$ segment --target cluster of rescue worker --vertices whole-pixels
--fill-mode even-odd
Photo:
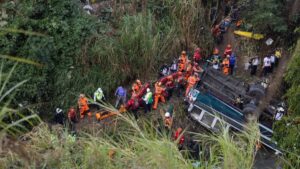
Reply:
[[[118,86],[115,92],[116,101],[114,107],[124,111],[131,111],[136,119],[138,119],[138,108],[143,107],[145,113],[158,109],[159,103],[164,103],[169,100],[173,95],[175,91],[178,97],[182,96],[187,97],[191,89],[195,87],[200,79],[200,75],[203,71],[202,66],[205,60],[215,69],[222,71],[224,75],[232,75],[234,71],[236,60],[236,56],[230,44],[228,44],[221,56],[218,48],[214,48],[212,57],[206,58],[202,57],[200,48],[196,48],[191,59],[187,55],[186,51],[182,51],[178,59],[173,61],[171,65],[164,64],[160,70],[159,75],[159,80],[154,85],[154,89],[152,92],[149,83],[143,84],[140,79],[135,80],[130,89],[130,94],[124,86]],[[90,101],[88,99],[84,94],[80,94],[77,102],[80,118],[83,119],[87,116],[90,123],[92,119],[92,113],[89,106]],[[281,56],[282,55],[277,49],[274,54],[264,58],[263,72],[270,73],[272,70],[273,66],[277,65],[278,61]],[[174,108],[171,104],[163,117],[164,128],[170,131],[173,123],[173,114]],[[72,131],[75,131],[75,125],[78,121],[76,113],[76,108],[72,107],[68,110],[68,119]],[[101,88],[98,88],[93,95],[93,102],[102,103],[105,101],[105,96]],[[181,133],[182,129],[178,128],[174,135],[174,139],[178,141],[179,148],[181,147],[184,141],[184,137]],[[255,75],[258,63],[258,57],[256,57],[251,60],[252,63],[251,68],[251,75]],[[235,105],[241,109],[243,106],[243,99],[240,95],[236,101]],[[56,111],[58,119],[62,118],[63,114],[61,109],[57,109]],[[103,119],[99,113],[95,113],[95,117],[99,121]],[[127,99],[127,94],[131,95],[128,101]],[[63,124],[62,120],[55,120],[58,122]]]

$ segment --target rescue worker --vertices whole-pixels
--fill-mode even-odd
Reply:
[[[119,86],[116,91],[115,94],[115,95],[117,98],[115,106],[117,109],[121,100],[121,102],[122,105],[126,104],[126,96],[127,92],[125,88],[123,86]]]
[[[184,71],[186,69],[186,65],[188,60],[186,53],[186,51],[182,51],[180,58],[182,61],[183,66],[184,64],[184,69],[183,67]]]
[[[142,84],[140,80],[138,78],[136,81],[137,86],[138,84],[139,89],[143,88],[142,87]],[[139,91],[139,90],[138,89],[138,91]]]
[[[193,69],[192,63],[189,61],[187,62],[186,71],[185,78],[187,79],[192,75]]]
[[[197,48],[196,49],[194,53],[194,57],[193,55],[194,62],[200,63],[201,58],[202,60],[201,52],[200,54],[201,49],[199,47]]]
[[[78,106],[80,110],[80,118],[83,119],[85,114],[88,114],[89,118],[90,119],[92,115],[89,109],[88,102],[88,101],[84,94],[80,94],[78,101]]]
[[[185,139],[184,135],[182,133],[182,129],[180,126],[176,131],[173,137],[173,139],[178,143],[178,147],[180,151],[183,147],[183,146]]]
[[[65,117],[62,109],[58,108],[56,108],[54,119],[55,122],[59,124],[64,125],[64,123]]]
[[[203,72],[203,70],[196,61],[195,63],[194,61],[193,72],[194,73],[199,73]]]
[[[270,74],[271,66],[271,61],[270,56],[266,56],[263,61],[263,75],[266,76],[269,72]]]
[[[170,69],[171,73],[173,73],[177,72],[178,68],[178,66],[175,59],[174,59],[171,65]]]
[[[164,125],[165,129],[170,130],[172,126],[173,120],[170,113],[168,112],[165,113],[164,121]]]
[[[101,88],[98,88],[94,93],[94,98],[93,96],[94,102],[102,103],[100,102],[103,102],[105,99],[104,94]]]
[[[234,53],[232,53],[229,59],[229,65],[230,71],[230,75],[233,75],[234,69],[235,67],[236,57]]]
[[[224,57],[227,57],[228,54],[230,56],[232,53],[232,47],[229,43],[225,49],[224,53]]]
[[[175,86],[177,93],[177,97],[180,97],[182,90],[184,90],[186,83],[186,81],[184,77],[182,72],[178,72],[178,76],[175,82],[176,83]]]
[[[211,32],[213,36],[216,43],[219,44],[223,39],[222,33],[219,25],[214,25],[212,29],[211,28]]]
[[[273,73],[273,71],[275,67],[275,63],[276,59],[275,55],[271,54],[270,58],[271,64],[270,73]]]
[[[230,65],[229,61],[229,57],[231,56],[227,55],[227,57],[223,59],[222,65],[223,67],[223,71],[224,75],[228,75],[229,73],[229,63]]]
[[[186,89],[185,96],[188,96],[189,91],[191,90],[200,79],[198,78],[198,74],[196,73],[193,74],[195,75],[190,76],[187,81],[188,84],[187,85]]]
[[[163,91],[165,90],[162,86],[161,82],[156,82],[155,87],[155,95],[154,99],[155,97],[153,108],[155,111],[157,108],[159,100],[160,101],[164,103],[165,103],[165,99],[163,95]]]
[[[214,69],[217,70],[219,69],[219,59],[214,58],[212,62],[213,66]]]
[[[276,49],[275,54],[275,66],[277,66],[281,57],[282,57],[282,54],[280,49]]]
[[[168,95],[167,96],[167,100],[168,100],[172,97],[173,91],[175,87],[174,80],[172,76],[170,74],[167,78],[167,81],[165,85],[166,87],[166,91]]]
[[[146,92],[147,92],[143,98],[144,104],[144,110],[146,114],[148,111],[150,112],[151,111],[151,107],[153,102],[153,95],[149,87],[148,89],[147,87]]]
[[[160,67],[159,78],[160,78],[169,74],[169,68],[167,64],[163,64],[161,68]]]
[[[251,61],[251,69],[250,73],[251,75],[255,75],[256,73],[259,62],[258,56],[255,56]]]
[[[234,105],[236,106],[241,110],[243,110],[243,106],[244,102],[242,97],[240,94],[235,100]]]
[[[138,93],[142,87],[142,84],[140,80],[138,79],[133,83],[132,88],[132,95],[134,95],[134,91],[136,93]]]
[[[72,107],[71,107],[68,112],[68,120],[70,127],[71,131],[75,132],[76,131],[75,124],[78,122],[75,109]]]
[[[184,64],[182,59],[179,59],[178,64],[178,71],[181,72],[185,71],[185,64]]]

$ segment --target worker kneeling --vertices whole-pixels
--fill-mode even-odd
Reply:
[[[80,111],[80,118],[83,119],[85,114],[88,114],[89,118],[92,116],[92,115],[89,109],[88,102],[88,101],[84,94],[80,94],[78,102],[78,104]]]
[[[157,108],[159,100],[160,101],[164,103],[165,103],[165,99],[163,95],[164,94],[162,94],[165,89],[161,86],[161,82],[157,82],[155,85],[155,95],[154,99],[155,97],[153,108],[155,111]]]
[[[200,79],[198,77],[198,73],[194,73],[194,75],[193,75],[188,78],[188,82],[185,94],[185,96],[188,96],[188,94],[190,91]]]

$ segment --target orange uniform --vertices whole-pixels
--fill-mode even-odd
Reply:
[[[230,74],[229,73],[229,59],[227,58],[225,58],[222,63],[223,67],[223,73],[226,75]]]
[[[183,72],[185,68],[185,66],[183,62],[181,60],[178,65],[178,70],[179,72]]]
[[[191,75],[193,71],[193,67],[191,63],[189,62],[187,65],[185,78],[188,79],[190,75]]]
[[[80,110],[80,118],[83,119],[86,112],[87,114],[88,112],[88,116],[91,117],[91,114],[89,110],[88,101],[86,97],[80,97],[78,101],[78,105]]]
[[[194,75],[192,77],[191,75],[188,79],[188,84],[186,89],[185,96],[187,96],[189,92],[199,80],[199,78]]]
[[[157,82],[155,85],[155,90],[154,103],[153,108],[154,110],[157,109],[158,103],[160,101],[164,103],[165,103],[165,99],[163,95],[164,94],[162,94],[165,89],[162,87],[161,86],[160,82]]]
[[[169,129],[171,129],[172,125],[172,117],[165,117],[164,120],[164,126]]]

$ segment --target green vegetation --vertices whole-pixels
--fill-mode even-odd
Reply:
[[[8,24],[1,31],[0,49],[3,56],[9,56],[13,60],[13,56],[40,63],[44,67],[34,67],[30,65],[23,65],[18,67],[12,82],[18,82],[24,79],[31,79],[19,89],[23,92],[19,92],[14,103],[22,103],[33,104],[43,112],[49,112],[55,106],[66,106],[75,105],[77,95],[81,92],[91,95],[96,88],[100,87],[109,95],[117,85],[126,83],[138,77],[142,79],[156,72],[161,63],[167,60],[171,60],[170,56],[176,56],[180,50],[185,49],[189,46],[195,47],[199,44],[206,50],[211,49],[212,41],[210,35],[201,33],[210,29],[204,19],[204,10],[199,0],[193,0],[184,2],[180,0],[174,2],[167,0],[148,4],[146,11],[139,14],[138,9],[134,9],[136,14],[132,16],[131,11],[121,12],[123,8],[130,3],[123,3],[118,4],[113,18],[107,23],[85,13],[80,7],[79,1],[65,1],[55,0],[46,2],[30,0],[16,3],[7,2],[1,5],[8,11]],[[164,8],[157,8],[157,6],[164,6]],[[11,63],[4,66],[10,67]],[[203,27],[202,31],[198,27]]]
[[[289,65],[288,70],[285,76],[285,79],[289,86],[290,86],[286,94],[287,99],[289,108],[289,113],[287,117],[280,121],[276,123],[274,128],[275,132],[275,139],[281,147],[285,150],[284,154],[287,160],[285,168],[292,168],[290,167],[299,168],[300,166],[300,147],[299,140],[300,136],[299,132],[300,118],[300,107],[299,103],[300,97],[300,78],[299,74],[300,70],[300,41],[299,39],[295,47],[290,64]]]
[[[112,127],[106,130],[102,128],[96,131],[91,131],[86,134],[82,133],[77,137],[69,135],[67,131],[58,126],[53,126],[51,131],[46,124],[41,124],[25,135],[22,148],[18,151],[11,152],[6,156],[0,158],[2,168],[96,168],[154,168],[175,169],[188,168],[192,169],[192,160],[187,159],[178,149],[175,142],[171,141],[165,134],[157,133],[155,128],[148,122],[138,123],[132,118],[123,116],[119,116],[115,127]],[[200,161],[200,168],[215,168],[236,169],[241,168],[250,169],[253,165],[253,158],[255,157],[253,149],[258,136],[256,131],[257,125],[252,130],[242,135],[231,135],[225,130],[218,136],[200,135],[196,136],[202,141],[201,145],[208,152],[202,154]],[[110,152],[114,152],[115,155],[109,156]],[[18,152],[27,152],[22,155]]]
[[[284,8],[284,2],[280,0],[265,0],[263,1],[254,1],[254,3],[250,5],[251,11],[252,12],[247,12],[248,19],[251,24],[253,24],[253,30],[259,32],[267,33],[271,32],[278,33],[283,33],[287,32],[288,29],[287,24],[283,16]]]

